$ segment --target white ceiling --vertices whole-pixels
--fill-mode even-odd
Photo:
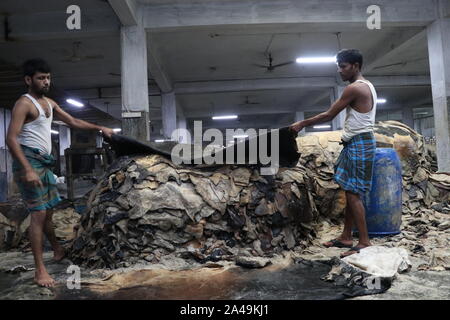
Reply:
[[[426,36],[394,49],[400,44],[420,33],[424,27],[386,27],[376,31],[354,27],[353,23],[339,25],[339,29],[327,24],[322,26],[290,23],[282,23],[257,25],[212,26],[152,29],[148,34],[148,48],[158,59],[162,68],[172,83],[211,82],[224,80],[283,79],[321,76],[336,77],[336,66],[332,64],[319,66],[291,64],[277,68],[271,73],[253,64],[267,64],[267,54],[271,53],[275,64],[294,60],[300,56],[334,55],[341,48],[359,48],[367,60],[377,61],[366,76],[428,76],[429,70]],[[120,23],[108,2],[101,0],[71,0],[51,1],[1,0],[0,12],[9,14],[14,41],[0,40],[0,60],[17,67],[26,59],[39,56],[49,61],[53,71],[53,84],[66,92],[88,99],[93,106],[106,111],[106,104],[112,116],[119,117],[121,108],[120,91],[116,94],[105,98],[93,91],[88,94],[79,89],[120,88]],[[177,102],[189,120],[206,119],[214,114],[241,113],[239,125],[243,127],[252,125],[257,128],[271,125],[286,125],[293,119],[295,111],[323,110],[330,102],[330,88],[307,87],[301,89],[249,90],[177,95]],[[40,35],[34,39],[30,31],[22,36],[17,30],[30,26],[23,26],[23,19],[40,16],[66,16],[65,9],[72,4],[78,4],[87,15],[88,30],[67,33],[67,37],[51,32],[52,22],[45,26],[37,25],[31,27]],[[378,96],[388,98],[388,104],[379,107],[386,109],[430,104],[431,100],[430,85],[416,87],[378,87]],[[152,89],[150,115],[155,125],[161,120],[159,91]],[[62,61],[72,55],[73,42],[81,41],[78,54],[82,56],[97,56],[97,59],[83,59],[78,62],[66,62]],[[139,3],[160,5],[165,4],[165,0],[140,0]],[[150,85],[155,88],[151,68],[149,72]],[[171,1],[187,4],[198,0]],[[225,0],[209,0],[208,3],[221,2]],[[99,17],[97,25],[95,17]]]
[[[382,46],[388,46],[393,34],[400,32],[408,37],[420,32],[423,28],[387,28],[376,32],[365,29],[349,31],[334,30],[326,33],[304,32],[301,26],[289,25],[284,27],[279,25],[271,28],[255,26],[200,28],[183,31],[151,33],[148,38],[150,46],[155,46],[162,64],[171,79],[176,82],[181,81],[237,79],[249,79],[271,77],[326,76],[332,76],[336,74],[336,66],[332,64],[320,66],[294,64],[278,68],[273,73],[266,73],[264,69],[253,66],[253,64],[268,64],[267,56],[268,52],[272,53],[274,64],[295,60],[298,56],[334,56],[338,50],[344,48],[357,48],[366,56],[377,50]],[[380,61],[380,65],[406,61],[423,57],[427,61],[426,42],[418,44],[418,50],[411,53],[408,49],[400,53],[396,61]],[[429,74],[428,65],[422,64],[408,64],[397,69],[396,74]],[[215,67],[216,71],[211,71],[210,67]],[[340,33],[338,41],[337,33]]]

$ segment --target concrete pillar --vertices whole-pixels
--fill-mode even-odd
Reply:
[[[415,128],[414,127],[413,108],[407,107],[403,107],[402,110],[402,122],[411,128]]]
[[[1,108],[0,109],[0,149],[5,149],[6,147],[6,130],[7,128],[5,126],[5,109]],[[0,166],[2,165],[1,163]]]
[[[178,128],[187,130],[187,121],[185,117],[184,116],[180,116],[178,119]],[[189,143],[186,131],[185,131],[178,135],[178,142],[181,143]]]
[[[305,119],[304,112],[297,112],[296,111],[295,116],[294,122],[296,122],[301,121]],[[297,134],[300,135],[305,135],[306,131],[306,129],[304,128]]]
[[[177,129],[177,110],[175,93],[173,91],[168,93],[162,93],[161,95],[162,103],[161,107],[162,113],[163,135],[165,140],[170,140],[172,135],[173,131]]]
[[[7,190],[7,196],[8,198],[17,193],[17,187],[14,182],[13,180],[13,176],[12,167],[13,158],[7,147],[6,143],[5,141],[5,146],[6,150],[4,152],[3,158],[0,158],[0,160],[4,161],[4,166],[6,170]],[[4,113],[4,117],[3,124],[4,122],[5,137],[6,135],[7,130],[8,130],[11,119],[11,111],[7,109],[5,109],[3,115]]]
[[[190,136],[188,136],[188,131],[187,120],[184,113],[183,108],[178,103],[176,104],[177,110],[177,128],[180,129],[184,129],[184,131],[183,132],[179,132],[178,139],[177,139],[179,143],[187,143],[187,144],[191,143]]]
[[[414,128],[413,126],[414,131],[415,131],[421,134],[420,127],[420,119],[415,119],[414,122]]]
[[[149,109],[148,86],[147,63],[147,43],[146,32],[142,26],[139,25],[135,26],[121,26],[121,56],[122,118],[123,120],[122,125],[123,129],[122,133],[127,136],[143,141],[150,141],[149,121],[149,117],[148,113]]]
[[[434,116],[436,139],[436,149],[438,165],[438,171],[443,172],[450,172],[450,137],[448,113],[450,92],[450,18],[442,18],[435,21],[427,27],[428,49],[429,53],[430,71],[432,91]]]
[[[346,109],[343,109],[332,121],[332,130],[342,130],[344,127],[345,120],[346,114]],[[331,105],[332,104],[338,99],[339,99],[343,92],[345,88],[345,86],[335,86],[331,91],[330,97],[331,101]]]
[[[66,163],[64,150],[71,147],[70,146],[71,142],[70,129],[69,127],[62,125],[60,125],[58,129],[59,133],[59,149],[60,161],[61,175],[66,175]]]
[[[59,142],[60,148],[59,153],[62,157],[64,154],[64,150],[68,148],[70,148],[71,140],[70,132],[70,128],[66,126],[62,125],[60,125],[59,128]]]
[[[7,172],[6,155],[6,139],[5,116],[5,110],[0,107],[0,202],[5,202],[7,199],[8,190],[7,181],[7,175],[6,170]]]

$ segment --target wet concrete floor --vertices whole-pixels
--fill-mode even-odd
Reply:
[[[131,300],[219,300],[223,299],[236,300],[242,299],[261,300],[293,299],[298,300],[304,299],[315,300],[344,299],[343,295],[348,289],[319,279],[328,273],[331,267],[324,263],[307,261],[291,265],[287,267],[271,266],[261,269],[245,269],[240,267],[226,268],[204,268],[180,271],[157,270],[141,270],[124,274],[115,274],[109,280],[82,283],[80,290],[69,290],[63,286],[57,287],[55,299],[95,299],[118,300],[124,299]]]

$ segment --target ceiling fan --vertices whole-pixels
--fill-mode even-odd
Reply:
[[[252,65],[259,67],[267,69],[267,72],[272,72],[276,68],[294,63],[296,61],[289,61],[273,65],[273,57],[271,53],[268,53],[268,56],[267,56],[269,63],[268,65],[254,64]]]
[[[79,62],[83,60],[103,59],[105,57],[102,55],[98,55],[86,56],[80,55],[80,48],[81,42],[79,41],[75,41],[77,42],[73,42],[72,51],[72,52],[71,56],[70,56],[65,59],[61,60],[61,62],[69,62],[74,63]]]
[[[239,106],[248,105],[257,105],[261,103],[257,102],[251,102],[250,103],[249,98],[250,97],[246,96],[246,99],[244,103],[238,105],[241,105]]]

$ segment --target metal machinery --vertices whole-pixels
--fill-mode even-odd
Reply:
[[[97,147],[99,145],[97,132],[91,131],[86,131],[72,130],[71,135],[71,148],[67,148],[64,152],[66,163],[66,173],[67,195],[68,199],[71,201],[75,200],[75,191],[74,181],[78,178],[98,178],[106,170],[108,163],[107,155],[105,149]]]

